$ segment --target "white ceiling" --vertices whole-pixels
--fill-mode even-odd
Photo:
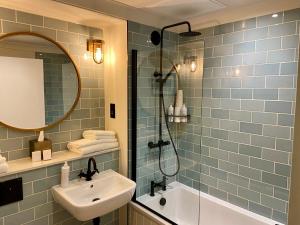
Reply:
[[[300,0],[53,0],[57,1],[102,13],[119,18],[157,27],[160,27],[185,20],[188,20],[192,25],[194,29],[212,26],[254,17],[268,14],[295,8],[300,8]]]
[[[35,14],[67,21],[89,26],[93,27],[102,28],[109,27],[120,23],[124,23],[124,21],[116,18],[116,17],[107,16],[106,14],[102,14],[89,10],[85,10],[80,7],[74,7],[61,3],[51,0],[0,0],[0,7],[8,8],[22,11]]]
[[[134,5],[130,5],[137,8],[141,8],[148,12],[155,13],[179,20],[186,20],[193,17],[207,13],[225,8],[225,5],[215,1],[205,0],[184,0],[186,1],[178,0],[154,0],[152,3],[144,4],[143,8]],[[132,0],[117,0],[124,2],[132,2]],[[139,1],[142,2],[148,2],[147,1]]]
[[[152,13],[167,16],[179,20],[185,20],[194,18],[194,17],[221,10],[225,10],[229,8],[245,5],[254,4],[264,0],[112,0],[138,9],[143,9],[148,12]]]

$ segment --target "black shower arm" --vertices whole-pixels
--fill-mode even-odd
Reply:
[[[169,25],[162,28],[161,33],[161,37],[163,37],[163,34],[164,30],[168,29],[169,28],[178,26],[186,24],[188,27],[189,31],[191,31],[191,26],[189,22],[188,21],[184,21],[182,22],[181,22]]]
[[[173,24],[166,26],[161,29],[161,50],[163,47],[163,32],[167,29],[169,28],[178,26],[186,24],[188,26],[188,30],[190,33],[191,29],[191,26],[189,22],[188,21],[184,21],[182,22],[181,22]]]
[[[162,28],[161,33],[161,37],[160,52],[160,72],[162,75],[162,64],[163,48],[163,32],[167,29],[169,28],[178,26],[186,24],[188,27],[188,31],[191,31],[191,26],[189,22],[188,21],[185,21],[181,22],[169,25]]]

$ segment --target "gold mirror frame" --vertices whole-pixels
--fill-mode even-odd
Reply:
[[[14,129],[20,131],[39,131],[49,129],[57,125],[70,116],[70,115],[74,110],[80,98],[81,92],[81,81],[79,71],[74,61],[64,47],[52,39],[43,35],[33,32],[14,32],[12,33],[5,34],[1,36],[0,37],[0,41],[8,37],[20,35],[26,35],[38,37],[46,40],[52,43],[58,47],[60,49],[68,56],[72,63],[75,69],[77,78],[78,85],[77,90],[77,95],[75,100],[72,106],[68,112],[60,119],[47,126],[39,128],[28,129],[24,128],[19,128],[11,126],[0,121],[0,125],[1,124],[9,128]]]

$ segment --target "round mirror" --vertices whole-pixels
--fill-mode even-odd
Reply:
[[[41,35],[29,32],[21,32],[4,35],[0,37],[0,122],[9,127],[21,130],[42,130],[56,125],[68,116],[77,104],[80,93],[80,79],[78,71],[74,63],[64,48],[54,41]]]

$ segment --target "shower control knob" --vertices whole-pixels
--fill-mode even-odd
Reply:
[[[153,77],[158,77],[162,75],[158,72],[156,70],[153,75],[155,76]]]
[[[149,148],[154,148],[155,146],[153,142],[149,142],[148,145]]]
[[[162,140],[158,141],[158,143],[149,142],[148,145],[149,148],[151,149],[161,147],[168,145],[170,145],[170,141],[165,141]]]

